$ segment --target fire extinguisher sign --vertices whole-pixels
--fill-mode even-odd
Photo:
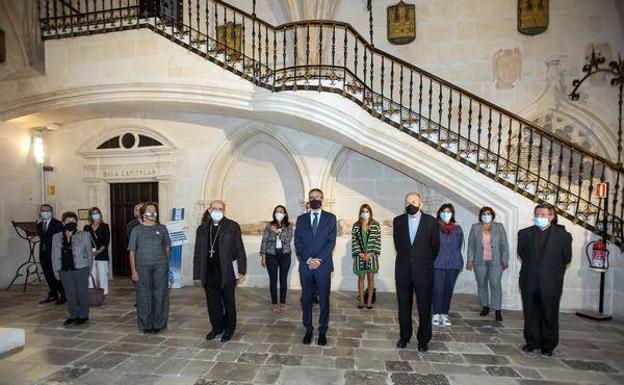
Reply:
[[[603,199],[607,197],[608,187],[607,183],[603,182],[601,182],[596,184],[595,193],[597,198]]]

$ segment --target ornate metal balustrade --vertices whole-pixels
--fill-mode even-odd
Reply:
[[[274,91],[293,90],[311,90],[337,93],[355,102],[375,117],[448,155],[488,177],[535,201],[551,203],[557,208],[559,214],[598,234],[602,233],[602,222],[606,215],[608,237],[618,245],[624,244],[622,232],[624,166],[597,155],[455,85],[374,47],[349,24],[334,21],[316,20],[273,26],[242,10],[219,0],[173,0],[169,1],[139,0],[39,0],[41,33],[44,39],[51,39],[139,28],[148,28],[212,62],[260,86]],[[603,210],[603,202],[594,195],[595,184],[601,181],[609,182],[608,213]]]

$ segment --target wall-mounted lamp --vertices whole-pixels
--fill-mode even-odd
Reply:
[[[44,167],[45,157],[44,131],[46,131],[46,127],[38,127],[33,129],[33,153],[34,159],[37,165],[40,169],[41,187],[41,203],[47,203],[46,179]]]
[[[34,157],[37,164],[43,165],[45,158],[45,152],[43,135],[42,130],[38,130],[34,136],[33,151]]]

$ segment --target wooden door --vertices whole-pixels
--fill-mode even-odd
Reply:
[[[158,201],[158,182],[147,182],[145,183],[116,183],[110,184],[111,229],[112,245],[113,275],[122,276],[131,276],[131,271],[128,258],[127,245],[128,241],[126,231],[126,224],[134,218],[133,210],[135,205],[140,202],[154,201]]]

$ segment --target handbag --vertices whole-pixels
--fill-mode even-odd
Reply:
[[[92,283],[94,287],[88,289],[89,305],[95,307],[100,306],[103,304],[105,296],[104,293],[104,289],[100,288],[99,285],[94,278],[92,274],[90,274],[90,278]]]
[[[93,284],[93,287],[88,289],[89,305],[95,307],[100,306],[103,304],[105,296],[104,294],[104,290],[102,289],[94,278],[92,274],[90,274],[90,279]],[[90,232],[90,237],[93,249],[93,250],[97,250],[97,246]],[[93,231],[93,234],[97,237]]]
[[[376,300],[376,288],[373,289],[372,304],[375,304]],[[366,288],[364,294],[365,301],[368,297],[368,288]]]

